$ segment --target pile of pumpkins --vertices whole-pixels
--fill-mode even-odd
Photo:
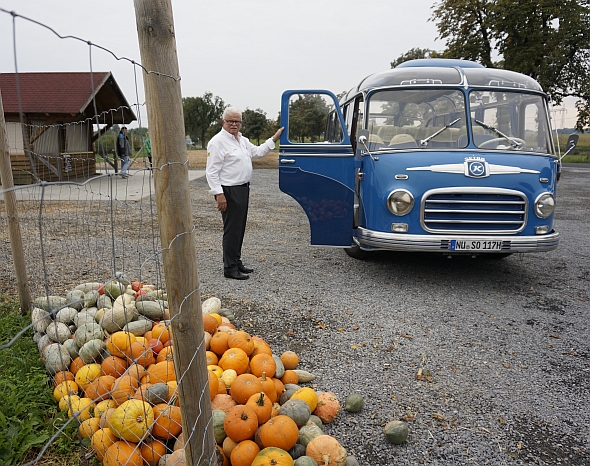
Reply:
[[[65,297],[47,296],[36,299],[31,313],[36,340],[47,370],[53,376],[54,396],[60,408],[79,421],[79,436],[89,439],[92,450],[104,466],[183,466],[185,462],[180,408],[173,359],[173,341],[165,292],[154,286],[128,281],[123,274],[118,274],[117,279],[107,283],[84,283],[73,289]],[[299,358],[292,350],[276,356],[264,339],[235,328],[232,311],[222,308],[219,298],[210,298],[202,303],[210,398],[213,411],[212,422],[219,464],[226,466],[353,466],[358,464],[334,438],[323,433],[322,426],[334,420],[341,408],[338,398],[331,392],[318,392],[302,384],[313,381],[314,375],[298,368]],[[362,397],[355,406],[345,408],[352,412],[362,407]]]

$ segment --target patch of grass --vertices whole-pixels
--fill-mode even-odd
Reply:
[[[590,133],[586,133],[582,134],[579,134],[579,138],[578,143],[576,147],[574,155],[568,155],[563,158],[563,162],[570,163],[590,163]],[[568,138],[568,135],[559,135],[559,140],[562,154],[565,150],[564,148]]]
[[[0,350],[0,465],[11,465],[34,459],[46,443],[67,419],[66,413],[59,412],[50,387],[49,378],[41,359],[31,331],[25,333],[16,341],[7,348]],[[11,301],[6,297],[0,295],[0,346],[8,344],[19,332],[30,324],[30,316],[18,315],[18,303]],[[51,463],[60,463],[72,465],[78,464],[81,456],[80,443],[76,449],[76,425],[72,422],[61,437],[53,442],[43,457],[45,465],[48,458],[54,458]]]

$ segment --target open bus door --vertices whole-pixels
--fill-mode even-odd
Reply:
[[[312,245],[324,246],[351,247],[353,232],[355,159],[353,149],[344,124],[344,120],[335,95],[329,91],[307,90],[290,90],[283,93],[281,108],[281,126],[285,127],[280,140],[279,165],[279,186],[282,191],[291,196],[301,205],[309,219]]]

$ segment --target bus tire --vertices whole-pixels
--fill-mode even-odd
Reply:
[[[359,245],[354,245],[353,247],[347,248],[344,249],[347,255],[348,255],[353,258],[360,260],[367,258],[368,254],[368,252],[361,249]]]

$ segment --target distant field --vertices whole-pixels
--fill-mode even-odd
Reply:
[[[194,169],[204,169],[206,165],[206,158],[207,154],[206,150],[187,150],[187,156],[189,164],[189,168]],[[273,151],[262,158],[254,159],[252,160],[253,168],[257,169],[278,168],[278,151]]]
[[[579,139],[575,151],[575,155],[567,155],[562,161],[567,162],[590,163],[590,133],[579,134]],[[568,138],[568,135],[559,135],[559,139],[562,153],[566,150],[564,148]]]

